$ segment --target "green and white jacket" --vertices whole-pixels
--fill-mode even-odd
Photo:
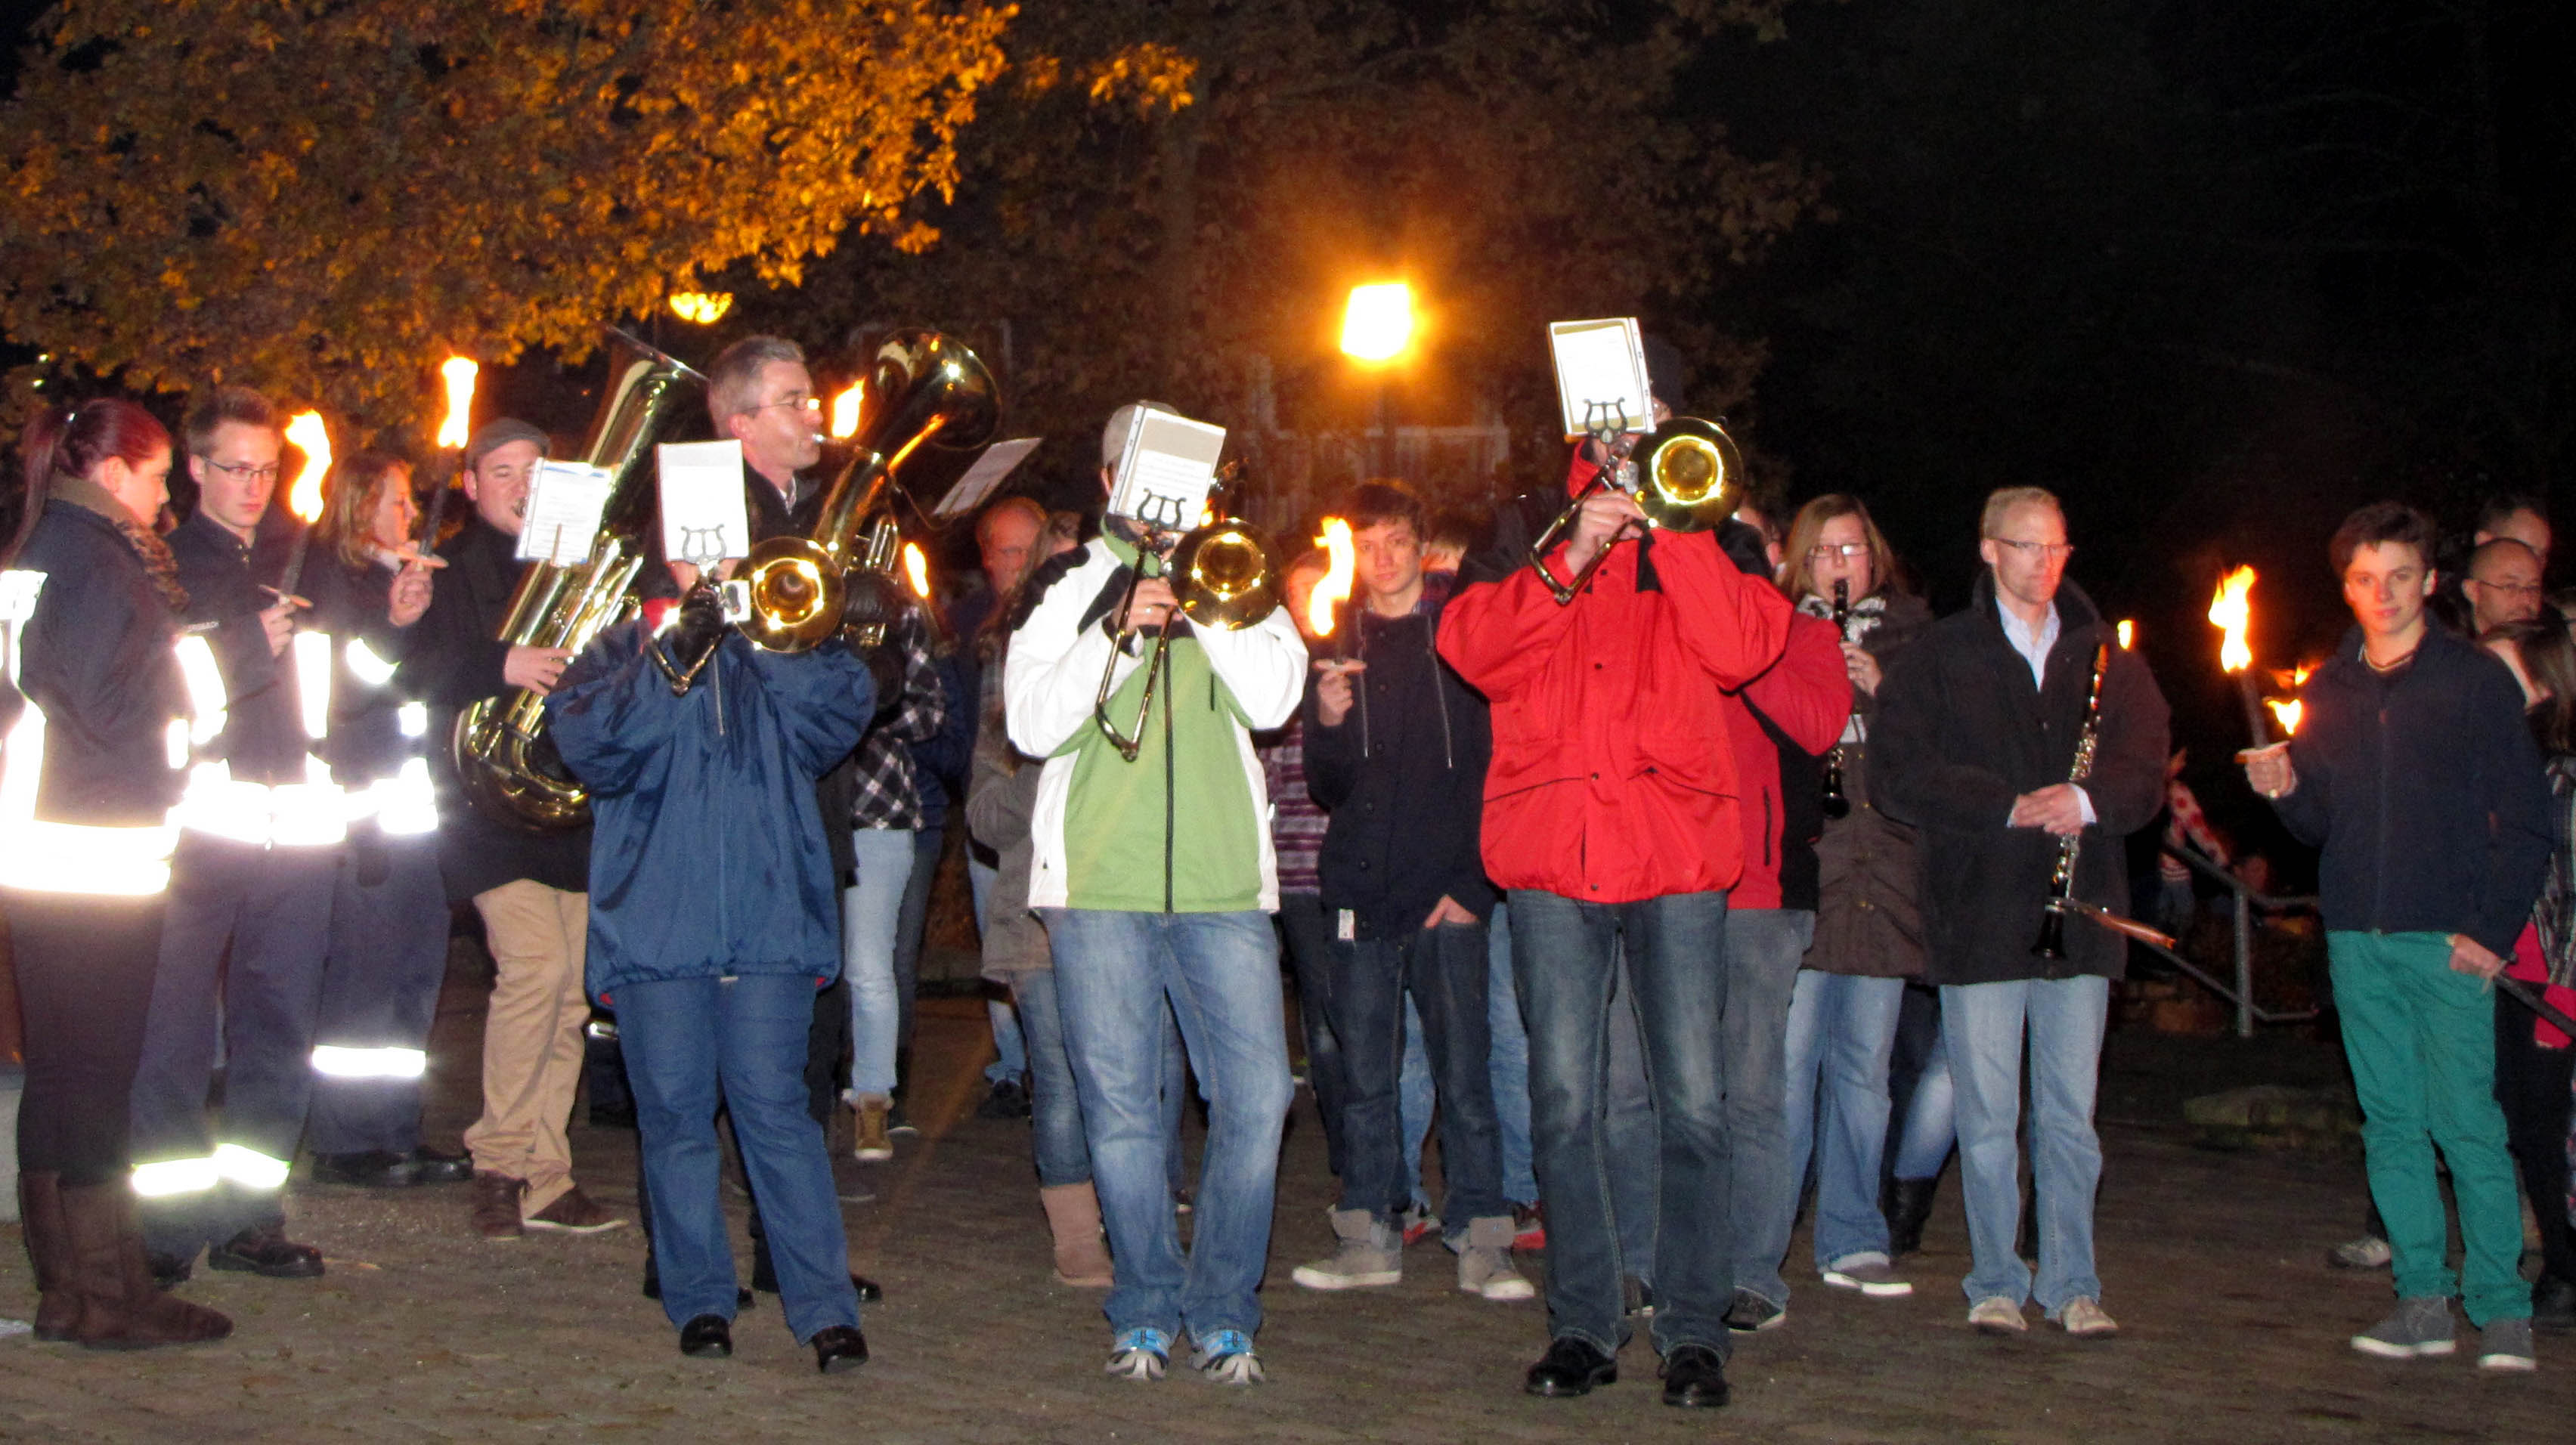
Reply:
[[[1109,630],[1135,553],[1125,542],[1102,538],[1076,553],[1012,637],[1005,672],[1006,721],[1013,744],[1045,762],[1032,820],[1033,858],[1028,906],[1151,912],[1275,911],[1278,905],[1265,782],[1248,733],[1284,725],[1301,699],[1308,662],[1304,644],[1284,607],[1240,630],[1192,629],[1175,638],[1136,760],[1128,762],[1094,722],[1094,708],[1104,667],[1117,660],[1109,714],[1123,729],[1134,722],[1152,648],[1141,641],[1120,652]]]

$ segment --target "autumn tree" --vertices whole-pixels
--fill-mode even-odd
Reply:
[[[16,95],[0,113],[0,331],[132,389],[182,388],[215,378],[255,384],[383,426],[413,420],[432,406],[429,369],[450,350],[501,363],[534,346],[584,352],[602,321],[648,311],[707,272],[732,268],[770,285],[794,286],[812,259],[862,237],[917,251],[935,238],[914,203],[946,194],[957,178],[956,139],[1000,63],[1007,7],[966,0],[734,0],[720,7],[639,0],[481,0],[469,5],[421,5],[415,0],[66,0],[38,22]]]

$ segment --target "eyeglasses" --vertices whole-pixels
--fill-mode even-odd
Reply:
[[[2067,559],[2074,553],[2075,547],[2069,543],[2051,544],[2041,542],[2000,538],[1990,538],[1999,545],[2012,548],[2027,560]]]
[[[200,456],[210,469],[220,472],[236,482],[247,481],[273,482],[280,476],[280,466],[275,463],[259,466],[244,464],[223,464]]]
[[[816,396],[807,394],[798,396],[792,396],[774,401],[760,404],[750,409],[754,412],[780,407],[792,407],[811,412],[819,412],[822,408],[822,399]]]
[[[2539,596],[2546,590],[2541,584],[2495,581],[2473,577],[2468,580],[2477,582],[2481,587],[2504,593],[2514,597]]]
[[[1823,563],[1839,558],[1844,559],[1854,558],[1868,553],[1870,549],[1868,543],[1845,543],[1841,544],[1820,544],[1809,548],[1808,557],[1812,562]]]

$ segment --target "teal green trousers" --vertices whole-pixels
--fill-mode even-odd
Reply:
[[[2520,1274],[2521,1209],[2503,1114],[2494,1096],[2494,994],[2485,980],[2448,969],[2450,946],[2443,934],[2331,931],[2328,936],[2333,991],[2361,1107],[2369,1184],[2388,1231],[2396,1293],[2402,1298],[2460,1295],[2472,1325],[2530,1315],[2530,1288]],[[2434,1167],[2437,1144],[2451,1172],[2464,1246],[2464,1268],[2456,1277],[2447,1264],[2447,1221]]]

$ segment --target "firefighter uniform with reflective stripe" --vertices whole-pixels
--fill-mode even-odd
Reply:
[[[6,911],[25,1038],[26,1082],[17,1128],[22,1180],[52,1174],[65,1189],[120,1183],[128,1169],[128,1104],[160,945],[172,834],[164,818],[178,791],[169,749],[182,702],[170,651],[176,622],[138,555],[109,516],[121,506],[93,483],[60,481],[13,569],[0,580],[0,908]]]
[[[395,628],[388,617],[395,563],[375,559],[359,564],[317,553],[309,560],[303,592],[314,601],[314,623],[332,637],[336,651],[332,712],[325,756],[348,800],[350,835],[338,874],[312,1062],[315,1083],[305,1139],[317,1156],[376,1154],[408,1156],[419,1144],[422,1079],[446,956],[449,911],[438,860],[438,813],[429,773],[427,707],[394,686],[395,672],[420,627]]]
[[[180,824],[159,965],[133,1101],[135,1172],[147,1248],[161,1266],[187,1263],[204,1246],[283,1226],[279,1197],[303,1126],[311,1085],[311,1056],[334,887],[346,830],[345,801],[319,749],[328,734],[333,645],[323,632],[298,632],[284,651],[272,654],[259,614],[280,577],[296,524],[272,508],[252,548],[201,511],[169,536],[201,648],[181,650],[181,668],[190,695],[194,753],[174,820]],[[225,1082],[220,1123],[208,1108],[220,1027]]]

